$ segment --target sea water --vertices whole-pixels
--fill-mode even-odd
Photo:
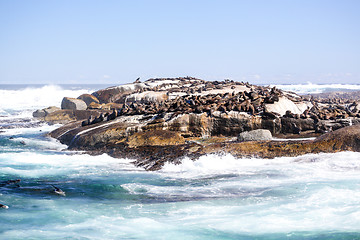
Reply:
[[[9,209],[0,209],[0,239],[360,239],[360,153],[344,152],[329,154],[312,154],[296,157],[285,157],[272,159],[250,158],[236,158],[231,155],[216,154],[206,155],[195,161],[185,158],[180,165],[166,164],[161,171],[149,172],[132,164],[133,159],[116,159],[107,155],[91,156],[85,153],[68,151],[65,146],[53,139],[47,137],[46,133],[60,126],[38,122],[30,117],[33,110],[53,105],[60,106],[62,96],[76,97],[83,93],[91,93],[97,87],[85,86],[0,86],[1,100],[0,105],[0,203],[8,205]],[[67,196],[55,195],[53,185],[64,190]],[[8,180],[22,179],[20,183],[6,184]]]

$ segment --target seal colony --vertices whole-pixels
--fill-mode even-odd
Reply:
[[[223,81],[207,81],[191,77],[181,78],[156,78],[142,82],[138,79],[133,83],[102,89],[90,94],[84,94],[75,99],[65,97],[61,105],[62,109],[52,107],[34,112],[34,116],[50,122],[61,122],[66,124],[50,133],[51,136],[68,145],[69,149],[90,151],[95,154],[106,152],[113,156],[136,158],[135,164],[140,165],[150,170],[159,169],[167,161],[179,162],[184,155],[195,159],[203,154],[223,152],[228,152],[240,157],[247,156],[274,157],[288,155],[297,155],[312,152],[325,152],[347,150],[358,151],[358,146],[352,142],[358,137],[352,133],[358,133],[360,118],[360,102],[357,94],[352,98],[325,98],[310,96],[302,96],[273,87],[252,85],[227,79]],[[260,129],[268,130],[273,136],[282,138],[307,137],[316,137],[326,133],[331,135],[334,131],[345,127],[355,128],[350,135],[354,137],[347,141],[335,139],[331,146],[323,140],[291,141],[282,141],[263,140],[247,142],[240,142],[236,139],[240,133]]]

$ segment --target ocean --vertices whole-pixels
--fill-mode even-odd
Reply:
[[[63,96],[76,97],[84,93],[89,93],[106,86],[94,85],[0,85],[0,203],[7,205],[8,209],[0,208],[0,239],[190,239],[360,239],[360,153],[346,152],[327,154],[312,154],[295,157],[285,157],[272,159],[250,158],[236,158],[230,155],[216,154],[202,156],[197,162],[184,158],[181,165],[166,164],[161,171],[149,172],[130,163],[135,159],[117,159],[106,155],[92,156],[85,153],[66,150],[66,146],[46,136],[48,132],[60,126],[41,123],[31,117],[34,110],[54,105],[59,107]],[[278,87],[301,93],[316,93],[333,89],[350,90],[360,89],[360,85],[306,85],[283,85]],[[62,189],[67,196],[55,194],[53,185]],[[21,182],[8,182],[17,179]]]

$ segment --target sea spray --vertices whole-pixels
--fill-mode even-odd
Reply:
[[[270,87],[274,87],[275,86],[280,89],[294,92],[298,94],[313,94],[326,92],[333,91],[360,91],[360,85],[358,84],[314,84],[310,82],[306,83],[308,84],[280,84],[270,85]]]

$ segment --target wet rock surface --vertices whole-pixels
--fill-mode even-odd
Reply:
[[[64,97],[61,103],[61,109],[79,110],[85,110],[87,109],[87,105],[86,104],[83,100],[79,99],[72,98],[66,97]]]
[[[341,150],[359,151],[355,142],[360,122],[360,114],[356,98],[350,99],[317,99],[310,96],[305,97],[278,89],[229,80],[219,81],[206,81],[190,77],[180,78],[150,79],[144,82],[137,81],[133,83],[100,90],[89,96],[81,95],[83,99],[90,99],[87,105],[87,110],[61,110],[53,112],[44,117],[45,121],[60,121],[69,123],[54,131],[49,135],[68,145],[70,149],[87,150],[95,154],[105,152],[118,157],[132,157],[136,159],[136,164],[150,170],[159,169],[165,161],[180,161],[182,156],[190,156],[194,159],[202,154],[222,152],[228,152],[237,156],[256,156],[263,157],[290,156],[314,152],[329,152]],[[326,133],[334,138],[321,138],[310,141],[272,141],[268,138],[261,141],[239,142],[235,138],[244,131],[263,129],[269,131],[273,136],[312,137]],[[351,134],[352,138],[344,140],[341,146],[335,135],[330,135],[344,128],[354,130]]]

